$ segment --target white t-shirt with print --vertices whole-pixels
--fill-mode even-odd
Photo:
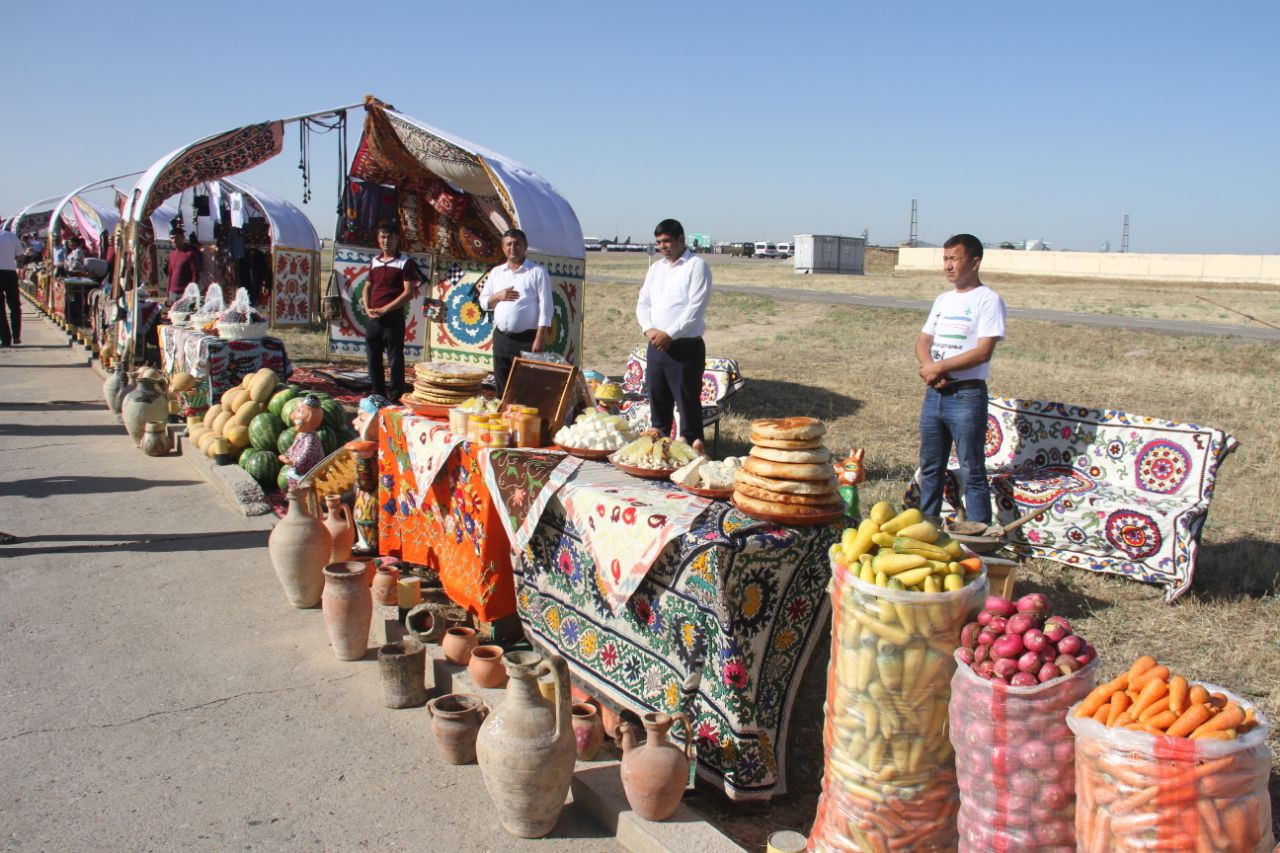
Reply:
[[[984,284],[965,292],[947,291],[937,296],[921,332],[932,336],[931,359],[937,362],[976,348],[979,338],[992,338],[1003,339],[1005,334],[1006,309],[1001,297]],[[986,379],[989,374],[989,361],[974,367],[947,372],[951,380]]]

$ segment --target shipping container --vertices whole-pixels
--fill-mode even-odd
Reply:
[[[835,235],[796,235],[794,243],[795,273],[800,274],[824,273],[863,274],[865,259],[865,240],[860,237],[847,237]]]

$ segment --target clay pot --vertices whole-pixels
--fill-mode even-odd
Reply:
[[[145,431],[140,446],[145,454],[154,457],[163,457],[169,455],[171,449],[166,424],[158,422],[148,422],[145,426]]]
[[[472,650],[479,644],[475,629],[462,626],[448,628],[441,642],[441,646],[447,660],[451,663],[461,666],[467,666],[470,661]]]
[[[400,575],[399,570],[392,566],[378,566],[372,584],[372,592],[374,603],[384,605],[397,606],[398,600],[397,585]]]
[[[651,712],[641,716],[647,735],[645,744],[637,746],[635,726],[627,724],[620,727],[623,753],[621,764],[621,776],[626,797],[633,810],[641,817],[648,820],[661,821],[670,817],[678,807],[688,780],[691,747],[693,742],[692,730],[687,716],[679,712],[674,715]],[[683,750],[669,740],[668,731],[676,720],[682,720],[689,735]]]
[[[590,703],[574,703],[572,707],[572,722],[575,739],[575,747],[577,759],[583,761],[591,761],[598,755],[603,744],[604,736],[603,724],[598,708]]]
[[[325,580],[323,570],[331,551],[329,532],[319,520],[309,514],[305,507],[311,492],[311,486],[290,487],[288,494],[289,507],[286,516],[275,526],[269,538],[268,547],[273,566],[291,604],[298,608],[313,608],[320,602]]]
[[[330,533],[332,543],[331,562],[335,563],[349,561],[352,556],[352,545],[356,534],[350,511],[337,495],[328,495],[325,500],[327,511],[323,522]]]
[[[477,741],[477,756],[486,788],[507,831],[519,837],[538,838],[552,832],[561,811],[572,779],[575,760],[574,736],[569,711],[569,683],[561,678],[561,670],[537,652],[508,652],[503,659],[509,678],[503,701],[483,723]],[[554,705],[541,698],[536,681],[543,674],[551,674],[556,686],[557,701]]]
[[[168,413],[168,398],[163,390],[161,381],[149,375],[140,377],[138,386],[124,398],[121,408],[121,416],[127,430],[135,445],[140,444],[143,437],[146,423],[151,422],[167,423]]]
[[[444,627],[443,620],[437,618],[434,608],[428,604],[421,604],[406,613],[404,623],[407,633],[423,644],[434,644],[439,643],[444,634]]]
[[[430,701],[426,706],[432,717],[431,728],[443,757],[448,763],[456,765],[472,764],[476,761],[476,740],[483,721],[490,711],[479,697],[471,694],[446,694]]]
[[[482,645],[472,649],[468,669],[468,674],[475,685],[482,688],[498,688],[504,686],[508,680],[505,668],[502,662],[503,649],[499,646],[489,645]]]
[[[382,675],[384,694],[384,704],[389,708],[405,708],[421,706],[426,700],[425,673],[426,647],[412,637],[404,637],[399,642],[382,645],[378,652],[379,667]]]
[[[333,562],[323,568],[324,584],[322,599],[322,608],[326,626],[335,655],[340,660],[349,661],[362,659],[366,653],[372,614],[372,603],[370,593],[363,581],[364,568],[359,562]]]
[[[126,382],[124,363],[120,362],[113,371],[109,373],[103,384],[102,392],[107,410],[114,414],[119,414],[121,399],[120,391]]]

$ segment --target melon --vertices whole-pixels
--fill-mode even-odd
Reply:
[[[216,436],[206,443],[205,451],[207,456],[211,458],[219,454],[226,454],[231,452],[231,448],[227,439],[222,436]]]
[[[292,423],[291,419],[291,415],[294,409],[303,398],[299,395],[295,395],[294,397],[286,401],[281,408],[280,417],[286,423]]]
[[[203,423],[207,426],[212,427],[213,422],[222,412],[222,406],[219,404],[214,404],[208,408],[205,413]]]
[[[320,439],[323,451],[326,456],[334,452],[338,447],[340,441],[336,432],[327,427],[322,427],[315,432]]]
[[[224,410],[237,411],[242,404],[249,399],[248,391],[242,388],[237,388],[229,391],[222,397],[222,403]]]
[[[337,433],[347,422],[347,416],[340,403],[331,399],[324,399],[321,403],[321,407],[324,413],[323,425]]]
[[[278,459],[272,454],[266,451],[256,450],[245,451],[250,455],[246,458],[242,456],[241,465],[246,472],[255,479],[265,491],[270,491],[277,484],[277,478],[282,470]]]
[[[247,427],[255,417],[263,412],[263,408],[260,404],[246,398],[246,402],[239,407],[231,419],[229,423],[235,425],[243,426]]]
[[[265,405],[270,401],[278,379],[276,374],[268,368],[262,368],[252,379],[248,385],[248,393],[253,401]]]
[[[245,468],[246,461],[254,454],[260,452],[257,448],[249,447],[241,451],[237,463],[241,468]]]
[[[268,411],[259,414],[253,418],[249,425],[249,435],[252,446],[260,450],[278,452],[277,443],[281,434],[285,429],[285,425],[278,416]]]
[[[292,399],[298,395],[297,390],[290,388],[286,388],[275,393],[268,404],[267,409],[278,418],[284,421],[284,417],[281,410],[288,400]]]
[[[248,447],[250,443],[249,430],[247,426],[238,424],[233,424],[225,428],[224,436],[230,446],[232,452],[238,453]]]
[[[192,389],[197,385],[197,380],[195,376],[185,372],[177,372],[172,375],[169,382],[170,388],[174,393],[183,393]]]
[[[289,466],[281,466],[278,471],[276,483],[277,487],[280,491],[287,491],[288,487],[288,475],[290,468]]]
[[[211,430],[200,435],[195,441],[195,443],[199,451],[207,454],[209,446],[215,438],[220,437]]]
[[[212,431],[220,435],[232,416],[232,412],[222,410],[209,426]]]

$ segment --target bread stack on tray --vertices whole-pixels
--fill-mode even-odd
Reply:
[[[417,403],[452,407],[480,394],[482,381],[487,372],[469,365],[447,362],[422,362],[414,366],[415,375],[414,390],[409,396],[410,401]]]
[[[843,512],[843,502],[838,492],[838,484],[830,453],[822,444],[826,428],[819,419],[805,417],[753,420],[751,436],[753,447],[735,477],[734,502],[742,511],[767,517],[789,517],[799,520],[829,517]]]

